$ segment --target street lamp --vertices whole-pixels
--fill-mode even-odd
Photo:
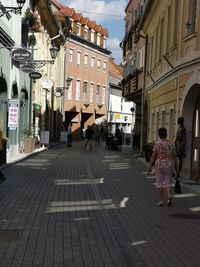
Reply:
[[[58,49],[55,45],[51,45],[53,46],[49,49],[50,51],[50,55],[51,53],[52,60],[32,60],[34,61],[30,62],[32,66],[33,65],[34,68],[41,68],[45,66],[46,64],[51,63],[49,64],[54,64],[54,60],[56,59],[58,51]]]
[[[60,86],[56,87],[56,90],[54,94],[56,97],[60,97],[64,95],[64,90],[69,88],[71,84],[72,78],[68,77],[66,81],[67,82],[67,86],[65,87]]]
[[[52,59],[56,59],[58,51],[58,48],[53,44],[51,48],[50,47],[50,52]]]
[[[63,121],[65,121],[65,89],[69,89],[69,88],[71,84],[72,78],[70,77],[69,76],[66,80],[66,86],[62,87],[63,86],[56,87],[56,91],[54,93],[55,96],[58,97],[62,97],[61,100],[61,104],[60,102],[62,115],[63,117]]]
[[[17,15],[18,14],[22,15],[21,14],[21,11],[26,1],[27,0],[16,0],[18,6],[16,7],[8,7],[4,6],[0,1],[0,17],[4,16],[5,15],[9,17],[7,18],[10,18],[10,14],[8,13],[12,12]]]

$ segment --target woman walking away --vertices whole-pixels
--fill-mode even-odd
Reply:
[[[168,199],[168,206],[169,208],[172,204],[172,174],[174,170],[174,166],[176,170],[176,173],[178,168],[177,160],[175,152],[175,147],[174,143],[168,140],[167,139],[167,130],[164,128],[159,128],[158,133],[160,140],[154,144],[153,151],[150,161],[148,171],[149,174],[151,172],[152,166],[155,161],[156,180],[156,184],[158,192],[158,197],[159,199],[158,206],[163,206],[164,194],[164,190],[166,191]]]

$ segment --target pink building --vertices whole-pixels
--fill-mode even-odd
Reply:
[[[76,13],[73,8],[65,7],[57,3],[57,7],[61,15],[70,18],[72,29],[70,36],[66,42],[66,67],[65,71],[66,81],[68,81],[68,87],[64,94],[65,123],[67,124],[72,123],[72,129],[74,138],[78,139],[81,137],[82,131],[88,125],[106,119],[107,109],[108,87],[108,72],[109,58],[111,52],[107,50],[106,45],[108,35],[108,31],[100,25],[97,25],[95,21],[90,21],[88,17],[83,17],[82,13]]]

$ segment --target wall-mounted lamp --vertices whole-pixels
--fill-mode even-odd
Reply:
[[[99,110],[102,106],[102,104],[98,104]]]
[[[67,83],[67,87],[70,87],[72,79],[73,78],[68,77],[66,81]]]
[[[51,63],[49,64],[54,64],[54,60],[56,59],[58,51],[58,48],[54,45],[52,45],[51,49],[50,47],[50,52],[52,59],[53,60],[34,60],[30,63],[35,67],[33,68],[41,68],[45,66],[46,64]]]
[[[17,15],[18,14],[22,15],[21,14],[21,11],[26,1],[27,0],[16,0],[18,6],[16,7],[10,7],[4,6],[0,1],[0,17],[4,16],[4,15],[8,17],[9,18],[10,18],[10,14],[8,13],[12,12]]]

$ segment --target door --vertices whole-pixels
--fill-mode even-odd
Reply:
[[[191,178],[196,181],[200,180],[200,97],[199,97],[196,104],[194,114],[193,126],[192,137],[192,149],[191,170]]]

